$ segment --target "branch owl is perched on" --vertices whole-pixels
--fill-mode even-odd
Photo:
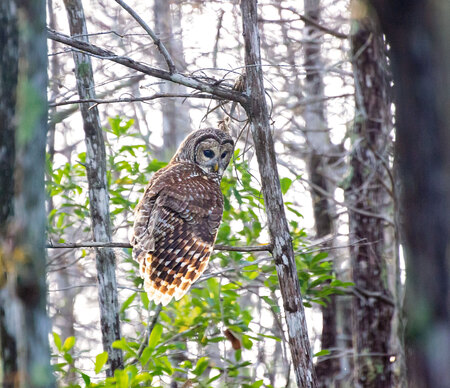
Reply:
[[[177,301],[184,296],[191,286],[205,270],[214,245],[223,212],[223,196],[220,189],[221,178],[233,154],[234,143],[230,135],[223,130],[210,128],[195,131],[186,137],[167,166],[156,172],[151,178],[143,196],[135,210],[134,232],[131,242],[133,249],[133,258],[140,264],[140,274],[144,281],[144,288],[150,300],[166,306],[174,296]]]

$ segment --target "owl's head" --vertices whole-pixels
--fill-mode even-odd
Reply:
[[[171,162],[190,162],[195,164],[201,168],[205,173],[217,175],[221,178],[233,154],[234,146],[234,142],[230,135],[221,129],[208,128],[195,131],[186,137],[179,147],[172,159]]]

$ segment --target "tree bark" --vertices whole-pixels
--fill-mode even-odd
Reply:
[[[92,226],[93,241],[106,242],[111,242],[109,199],[106,172],[106,154],[99,114],[97,107],[82,102],[80,106],[83,122],[83,126],[85,134],[86,152],[86,166],[89,189],[90,210]],[[115,369],[123,368],[123,358],[121,350],[112,348],[112,343],[120,338],[120,329],[117,287],[115,271],[116,264],[114,251],[110,248],[96,248],[96,261],[101,325],[103,348],[108,354],[108,366],[107,375],[112,377]],[[95,98],[95,86],[90,56],[83,54],[74,51],[75,70],[78,92],[81,99],[90,98]],[[64,0],[67,12],[71,35],[79,35],[81,39],[87,41],[87,29],[81,0]]]
[[[407,369],[410,387],[431,387],[435,388],[450,387],[450,266],[450,152],[450,111],[447,104],[450,99],[450,49],[448,44],[450,7],[449,1],[431,0],[400,2],[392,2],[384,0],[372,0],[391,49],[396,109],[396,154],[402,186],[403,217],[402,228],[404,233],[406,266],[406,306],[407,322],[405,339],[407,350]]]
[[[161,106],[163,118],[163,144],[164,156],[172,155],[190,130],[189,102],[178,99],[167,98]],[[173,25],[177,20],[171,11],[171,1],[167,0],[154,0],[155,31],[164,42],[168,52],[174,60],[178,71],[184,73],[186,69],[183,53],[183,46],[181,36],[176,40]],[[178,85],[172,82],[163,82],[160,86],[160,92],[164,94],[179,94],[186,93],[186,87],[182,85]],[[158,66],[163,69],[165,61],[159,55]],[[178,22],[177,30],[181,30],[181,24]]]
[[[293,365],[298,386],[304,388],[317,386],[316,378],[313,364],[304,311],[290,233],[284,210],[283,200],[279,180],[273,140],[271,131],[263,81],[257,21],[257,9],[256,0],[241,0],[241,7],[245,48],[246,82],[246,92],[250,98],[248,105],[244,106],[250,121],[261,178],[270,236],[273,243],[273,255],[275,262],[283,301]]]
[[[0,3],[0,120],[2,127],[0,131],[0,277],[0,341],[2,370],[0,385],[4,387],[55,387],[51,370],[48,337],[50,327],[46,311],[45,198],[44,179],[47,120],[47,53],[45,23],[45,0],[5,0]]]
[[[352,15],[354,28],[351,37],[356,98],[356,115],[353,131],[354,141],[350,160],[351,168],[351,179],[345,195],[351,206],[349,210],[349,221],[353,278],[356,288],[390,296],[388,287],[387,268],[384,243],[384,226],[381,218],[362,214],[357,210],[363,210],[376,214],[386,212],[386,207],[390,202],[386,190],[387,173],[384,161],[388,160],[388,148],[391,123],[388,74],[384,40],[374,19],[368,15],[358,18]],[[355,380],[361,387],[386,388],[392,386],[392,381],[389,343],[393,310],[392,306],[379,299],[363,297],[355,297],[353,303],[353,324]],[[357,9],[356,0],[351,7]]]
[[[307,104],[304,111],[305,133],[310,152],[307,161],[309,178],[312,183],[311,192],[315,224],[316,239],[333,233],[333,215],[334,210],[324,193],[334,193],[331,182],[326,177],[328,168],[327,163],[327,156],[332,150],[326,119],[326,115],[324,98],[323,65],[321,55],[321,40],[322,34],[314,25],[305,25],[304,62],[306,75],[304,83],[304,90],[305,98],[314,101]],[[322,306],[322,325],[321,346],[323,350],[336,348],[337,344],[336,339],[336,297],[331,295],[326,306]],[[339,360],[335,358],[319,359],[315,367],[320,387],[329,387],[339,367]],[[320,23],[321,2],[317,0],[304,0],[304,15],[310,20]]]
[[[16,126],[14,122],[15,112],[16,107],[19,47],[18,46],[18,25],[16,3],[14,0],[5,0],[0,5],[0,46],[2,50],[0,59],[1,63],[0,72],[0,123],[2,123],[2,128],[0,131],[0,199],[0,225],[5,226],[8,219],[13,213],[14,180],[13,177],[14,171],[15,143],[14,139]]]
[[[2,54],[0,58],[0,121],[4,127],[0,131],[0,253],[1,278],[0,283],[0,324],[1,368],[3,372],[2,383],[8,388],[13,386],[14,376],[19,374],[16,335],[14,328],[9,326],[7,320],[7,314],[11,314],[8,307],[8,299],[13,300],[6,285],[8,277],[4,254],[7,236],[8,224],[14,216],[14,179],[15,157],[15,136],[16,126],[14,121],[16,110],[16,103],[19,55],[18,40],[18,25],[16,4],[15,0],[10,0],[0,3],[0,47],[2,47]]]

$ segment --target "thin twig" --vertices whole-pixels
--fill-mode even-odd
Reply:
[[[74,243],[70,242],[66,243],[58,243],[48,242],[45,248],[53,248],[57,249],[66,248],[133,248],[129,242],[105,242],[85,241],[87,242]],[[223,251],[248,252],[265,252],[263,251],[271,252],[272,248],[272,244],[263,244],[265,245],[251,246],[245,246],[241,247],[237,246],[215,245],[214,250]]]
[[[163,56],[167,64],[170,74],[176,73],[176,68],[174,63],[168,51],[163,43],[156,35],[153,31],[139,15],[130,7],[122,0],[114,0],[125,9],[141,26],[148,34],[150,36],[160,52]]]
[[[159,315],[162,310],[162,305],[160,304],[158,305],[157,305],[153,316],[151,322],[150,321],[150,313],[148,318],[147,325],[144,337],[142,342],[141,343],[137,353],[138,358],[140,358],[144,350],[148,344],[149,338],[157,322]],[[136,358],[135,360],[131,362],[132,364],[138,361],[137,360]]]
[[[173,336],[167,340],[157,345],[156,348],[157,349],[168,344],[169,343],[174,341],[188,333],[197,329],[202,326],[202,324],[198,324],[188,329],[178,333]]]
[[[353,293],[354,294],[358,297],[364,296],[366,300],[367,299],[370,298],[378,299],[383,302],[392,306],[392,307],[396,307],[394,302],[392,299],[385,295],[380,292],[368,291],[370,290],[363,289],[357,286],[353,286],[351,289]]]
[[[219,14],[217,26],[217,30],[214,47],[213,50],[213,67],[217,67],[217,58],[219,42],[220,38],[220,34],[222,27],[223,18],[225,11],[222,9]]]
[[[104,49],[79,39],[74,38],[47,28],[48,38],[69,46],[88,54],[117,63],[140,72],[157,78],[166,80],[221,97],[229,100],[236,101],[246,106],[249,98],[244,94],[222,86],[218,85],[216,80],[211,80],[211,82],[206,82],[178,73],[171,74],[170,72],[155,68],[136,61],[128,57],[116,55],[115,53]]]
[[[331,29],[324,26],[310,18],[298,13],[298,11],[293,7],[283,7],[283,9],[287,10],[295,14],[302,21],[306,24],[312,26],[321,31],[341,39],[347,39],[348,35]]]
[[[148,101],[160,98],[192,98],[213,99],[224,100],[223,98],[214,96],[210,94],[195,94],[185,93],[183,94],[157,93],[151,96],[137,97],[122,98],[110,99],[100,99],[96,98],[90,99],[82,99],[50,103],[48,107],[53,107],[74,104],[85,103],[106,104],[110,103],[137,102],[141,102]]]

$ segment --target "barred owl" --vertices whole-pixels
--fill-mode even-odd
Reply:
[[[134,232],[131,241],[133,249],[133,257],[139,264],[141,276],[144,280],[144,288],[150,300],[166,306],[174,297],[177,301],[184,296],[191,286],[205,270],[216,238],[223,211],[223,196],[220,189],[220,181],[233,153],[234,143],[231,137],[223,130],[210,128],[196,131],[187,136],[180,146],[168,165],[155,173],[150,180],[140,201],[135,210]]]

